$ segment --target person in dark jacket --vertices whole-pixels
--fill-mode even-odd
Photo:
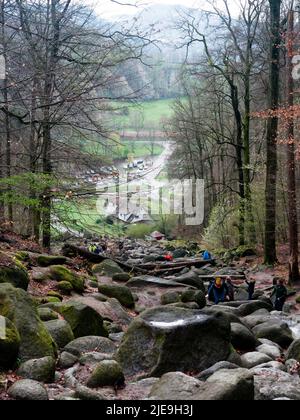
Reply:
[[[274,309],[281,312],[283,309],[283,307],[287,298],[287,289],[285,286],[285,281],[282,279],[280,279],[278,284],[275,287],[274,285],[274,289],[271,295],[271,297],[275,295],[275,298]]]
[[[246,282],[248,286],[248,300],[252,300],[253,298],[254,293],[255,291],[255,287],[256,283],[254,279],[252,279],[249,281],[246,280]]]
[[[216,279],[211,285],[208,291],[208,295],[209,297],[212,293],[214,298],[214,302],[216,305],[225,301],[228,294],[228,290],[225,281],[224,281],[220,278],[216,278]]]
[[[229,301],[233,302],[235,299],[234,293],[235,295],[235,290],[234,286],[230,277],[227,277],[226,281],[227,293]]]

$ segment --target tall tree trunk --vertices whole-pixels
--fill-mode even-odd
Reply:
[[[3,94],[3,98],[5,113],[5,153],[6,173],[6,177],[9,178],[11,177],[11,132],[9,112],[8,82],[7,75],[8,67],[7,46],[5,26],[5,0],[1,0],[1,28],[2,44],[3,48],[2,55],[4,60],[5,70],[5,77],[3,81],[3,88],[2,90]],[[8,215],[8,221],[12,226],[13,220],[13,208],[10,199],[11,188],[9,186],[7,190],[8,196],[8,201],[7,205]]]
[[[287,79],[286,84],[286,93],[287,97],[286,102],[290,110],[288,114],[288,124],[287,133],[288,137],[287,152],[288,178],[288,205],[289,239],[290,250],[289,267],[289,281],[291,284],[300,281],[300,278],[298,262],[298,254],[299,250],[298,243],[298,228],[297,205],[295,160],[294,127],[294,117],[292,109],[294,102],[294,83],[292,74],[293,68],[293,62],[292,64],[294,45],[294,10],[289,10],[288,17],[287,45],[286,58],[287,68],[286,75]]]
[[[30,140],[29,150],[30,152],[30,172],[35,175],[37,171],[37,154],[36,149],[37,143],[36,139],[37,135],[34,123],[36,116],[37,92],[37,84],[35,79],[32,86],[31,112],[31,114]],[[29,211],[29,230],[28,232],[31,237],[32,235],[34,239],[38,244],[40,237],[41,212],[38,207],[32,206]],[[35,188],[31,188],[29,194],[30,198],[34,200],[38,198]]]
[[[265,190],[266,198],[265,231],[265,264],[273,264],[277,261],[276,246],[276,201],[277,171],[277,142],[278,120],[278,116],[270,116],[268,120],[267,129],[267,146],[266,191]],[[271,26],[270,30],[271,34],[270,45],[271,49],[270,58],[269,105],[269,109],[273,111],[277,111],[279,102],[279,76],[280,72],[279,61],[280,53],[279,46],[281,41],[280,36],[280,20],[281,0],[269,0],[270,6]]]
[[[244,161],[244,174],[245,196],[245,206],[246,224],[249,241],[251,245],[256,244],[256,236],[254,219],[253,214],[252,200],[251,185],[251,173],[250,166],[251,162],[250,149],[250,119],[251,109],[250,86],[250,78],[251,74],[250,65],[250,47],[248,47],[247,57],[246,62],[247,67],[245,77],[245,84],[244,105],[245,111],[243,129],[243,143],[244,151],[243,155]]]
[[[231,89],[231,101],[235,116],[237,134],[236,135],[236,158],[238,171],[239,189],[239,245],[241,246],[245,245],[245,187],[244,172],[243,157],[242,118],[239,108],[238,87],[232,82],[230,83]]]

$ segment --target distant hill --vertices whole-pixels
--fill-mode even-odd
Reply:
[[[119,72],[120,82],[115,96],[119,96],[121,88],[123,94],[135,95],[137,91],[145,99],[159,99],[175,97],[182,94],[179,80],[179,76],[181,68],[186,56],[186,51],[185,47],[179,48],[184,44],[180,27],[180,20],[186,15],[192,15],[199,18],[201,30],[205,30],[207,24],[206,20],[201,23],[201,10],[193,9],[180,5],[169,5],[161,4],[148,7],[134,15],[120,18],[120,21],[124,22],[130,27],[136,26],[143,32],[153,28],[154,37],[157,42],[146,49],[146,53],[148,57],[147,61],[152,64],[150,68],[134,61],[122,66]],[[191,48],[191,54],[197,54],[201,53],[201,47],[197,46]]]

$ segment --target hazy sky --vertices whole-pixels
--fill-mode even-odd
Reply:
[[[146,7],[157,4],[180,5],[193,8],[194,7],[201,7],[207,8],[205,6],[206,0],[136,0],[116,0],[120,3],[129,4],[133,4],[138,3],[139,7],[135,7],[114,3],[109,0],[85,0],[87,4],[92,4],[98,14],[104,17],[111,17],[131,14],[135,14],[139,11]],[[230,0],[231,5],[234,9],[235,0]],[[222,1],[220,0],[220,4]]]

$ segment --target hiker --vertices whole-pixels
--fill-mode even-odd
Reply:
[[[232,282],[232,279],[229,277],[228,276],[226,280],[227,294],[229,301],[233,301],[235,300],[234,293],[234,286]]]
[[[274,308],[276,311],[282,312],[283,308],[284,305],[287,298],[287,289],[285,286],[285,281],[282,279],[280,279],[278,284],[275,287],[274,285],[274,289],[271,295],[271,297],[275,295],[275,299]]]
[[[204,261],[208,261],[212,259],[210,252],[206,250],[205,252],[204,250],[203,257]]]
[[[256,281],[253,279],[249,280],[251,281],[246,280],[246,284],[248,285],[247,293],[248,291],[248,301],[253,300],[253,296],[255,291]]]
[[[214,282],[213,281],[208,291],[208,298],[212,293],[214,298],[214,302],[217,306],[220,302],[224,302],[228,293],[226,283],[220,278],[218,276]]]
[[[104,252],[103,251],[103,250],[101,246],[95,244],[91,244],[88,249],[89,251],[90,252],[94,254],[99,255]]]

